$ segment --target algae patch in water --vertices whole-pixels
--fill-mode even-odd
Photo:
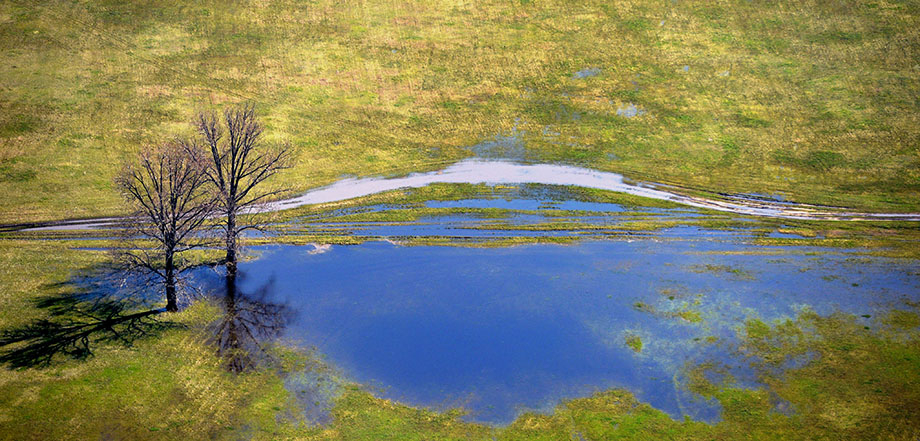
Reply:
[[[637,335],[630,335],[626,337],[625,344],[637,353],[641,352],[643,347],[643,343],[641,337]]]

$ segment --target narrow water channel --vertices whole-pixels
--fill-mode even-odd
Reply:
[[[438,183],[490,184],[525,185],[529,184],[580,187],[612,191],[680,204],[689,207],[702,208],[741,215],[791,219],[809,219],[846,221],[867,220],[920,221],[920,213],[876,213],[858,212],[842,208],[817,206],[748,195],[730,195],[714,194],[708,197],[687,195],[670,186],[653,183],[631,183],[620,174],[558,164],[525,164],[504,160],[468,159],[454,164],[442,170],[424,173],[413,173],[405,177],[389,178],[372,177],[343,179],[327,186],[311,190],[299,196],[253,207],[252,212],[274,212],[309,205],[337,202],[403,188],[419,188]],[[57,231],[110,228],[118,224],[122,218],[98,218],[92,219],[51,222],[35,225],[0,225],[0,231]]]

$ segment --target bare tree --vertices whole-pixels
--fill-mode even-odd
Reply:
[[[191,143],[178,140],[143,150],[137,163],[127,165],[116,181],[126,198],[136,209],[136,215],[128,221],[133,235],[153,242],[155,246],[136,246],[125,252],[125,256],[131,265],[148,271],[158,277],[165,287],[167,303],[166,310],[172,312],[178,311],[176,289],[178,273],[183,269],[176,261],[179,254],[204,244],[200,233],[213,210],[214,202],[206,187],[207,179],[205,161],[193,149],[187,148]]]
[[[263,127],[256,119],[253,105],[243,105],[226,109],[220,120],[212,113],[200,113],[195,124],[204,141],[209,154],[207,178],[217,191],[217,210],[223,217],[222,225],[226,250],[226,267],[229,274],[235,274],[237,265],[237,254],[240,232],[257,227],[255,223],[240,223],[239,215],[247,213],[255,205],[280,192],[280,190],[265,190],[259,185],[280,170],[288,167],[289,145],[268,146],[262,142]]]

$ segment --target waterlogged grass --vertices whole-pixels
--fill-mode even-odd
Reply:
[[[703,399],[717,400],[723,408],[720,421],[712,424],[689,420],[676,420],[619,389],[563,402],[549,415],[526,413],[502,429],[466,422],[461,411],[435,412],[381,399],[358,385],[345,385],[333,403],[329,425],[311,426],[300,415],[299,404],[284,386],[283,374],[310,365],[329,370],[314,354],[280,348],[282,365],[243,374],[230,374],[200,330],[219,313],[215,307],[204,302],[170,318],[184,326],[136,342],[132,347],[100,345],[88,362],[60,359],[47,369],[0,370],[0,439],[81,439],[103,437],[142,439],[304,439],[327,440],[427,439],[638,439],[913,439],[920,431],[911,410],[920,406],[920,311],[910,303],[881,316],[820,316],[805,310],[798,319],[773,322],[751,320],[738,327],[737,340],[709,337],[699,344],[718,345],[749,360],[761,387],[736,384],[729,369],[714,362],[686,367],[688,386]],[[78,270],[106,261],[106,253],[80,251],[72,248],[112,246],[110,240],[67,240],[67,234],[53,233],[54,240],[0,239],[0,265],[10,270],[0,274],[0,330],[45,316],[30,300],[38,296],[62,294],[67,288],[54,285]],[[709,227],[753,232],[753,240],[809,246],[827,244],[867,246],[891,243],[893,252],[916,258],[916,230],[903,223],[878,222],[859,223],[760,221],[703,218]],[[463,199],[494,191],[496,198],[516,189],[491,189],[475,186],[437,186],[426,189],[373,196],[374,203],[399,205],[405,221],[424,211],[423,202],[433,197]],[[706,327],[709,317],[699,311],[699,295],[676,289],[662,289],[660,303],[634,305],[638,310],[679,323]],[[549,241],[569,243],[578,237],[499,237],[484,239],[433,236],[397,238],[404,245],[500,246]],[[247,240],[251,243],[356,243],[374,239],[343,234],[297,233]],[[627,334],[622,342],[638,356],[654,357],[655,345],[644,341],[640,335]],[[739,267],[709,264],[695,269],[728,277],[757,277]],[[299,213],[324,218],[344,208],[358,208],[347,203]],[[771,239],[769,233],[779,230],[799,237]],[[194,260],[209,258],[204,251],[188,257]],[[496,210],[499,220],[509,213]],[[394,220],[383,215],[381,223]]]
[[[663,439],[911,439],[920,433],[920,426],[912,414],[920,396],[919,351],[916,329],[889,324],[869,331],[854,317],[838,315],[822,317],[806,312],[796,320],[773,324],[751,324],[739,334],[743,341],[733,349],[748,355],[768,387],[743,388],[734,384],[731,375],[719,375],[720,383],[714,384],[704,372],[721,370],[717,365],[704,363],[691,374],[691,387],[703,396],[718,400],[723,408],[720,423],[709,424],[688,420],[675,420],[622,391],[612,390],[563,403],[550,415],[524,414],[506,428],[483,432],[481,427],[449,419],[430,425],[437,417],[387,402],[380,402],[360,393],[339,402],[339,411],[349,415],[335,431],[343,439],[415,439],[427,437],[437,439],[497,439],[501,440],[614,439],[642,440]],[[812,362],[777,375],[770,365],[801,354],[810,354]],[[359,422],[363,416],[381,425],[369,427]],[[896,314],[916,317],[916,310]]]
[[[690,227],[710,231],[733,232],[745,237],[753,244],[763,246],[761,253],[771,253],[774,247],[815,247],[844,249],[880,256],[918,258],[920,231],[914,221],[854,221],[850,222],[778,219],[738,216],[698,209],[667,210],[680,205],[608,191],[556,186],[495,186],[464,184],[436,184],[424,188],[395,190],[345,201],[306,206],[280,212],[251,216],[256,222],[266,225],[270,236],[245,238],[244,242],[250,245],[275,243],[296,244],[353,244],[379,239],[379,236],[360,234],[362,228],[380,226],[410,226],[425,219],[437,224],[440,218],[462,217],[471,221],[451,226],[460,246],[479,246],[487,242],[463,237],[463,230],[506,232],[500,243],[570,242],[574,237],[592,238],[658,234],[675,228]],[[19,239],[84,239],[73,247],[107,247],[115,233],[105,230],[69,230],[65,231],[23,231],[2,233],[3,237]],[[517,198],[530,198],[547,201],[537,210],[528,210],[493,207],[430,207],[425,204],[434,201],[495,200],[511,200]],[[596,211],[559,209],[553,202],[562,200],[622,205],[625,211]],[[573,238],[565,239],[550,236],[516,237],[514,231],[571,233]],[[398,238],[401,243],[450,243],[449,236],[438,238]],[[512,219],[519,215],[531,217],[525,221]],[[719,268],[699,270],[719,272]],[[751,275],[735,274],[740,278]]]
[[[338,402],[350,410],[339,409],[350,417],[337,434],[343,439],[412,439],[428,437],[438,439],[489,439],[490,435],[500,440],[615,439],[647,440],[667,439],[911,439],[920,433],[920,424],[911,416],[920,399],[920,351],[914,318],[912,327],[888,324],[890,319],[880,318],[878,328],[866,329],[856,317],[839,315],[822,317],[806,312],[796,320],[772,324],[752,323],[739,333],[742,342],[732,349],[748,355],[767,387],[744,388],[734,384],[731,375],[717,375],[722,380],[715,385],[704,372],[721,370],[716,364],[706,363],[692,369],[690,386],[702,396],[718,400],[722,407],[721,422],[709,424],[689,420],[675,420],[622,391],[612,390],[563,403],[550,415],[524,414],[506,428],[484,433],[480,427],[447,418],[435,427],[428,426],[437,417],[386,402],[376,402],[365,394]],[[772,367],[786,359],[808,353],[812,360],[799,368],[788,369],[779,374]],[[384,427],[368,427],[356,421],[370,412],[368,407],[378,410],[370,415]],[[917,309],[892,314],[916,317]],[[641,349],[641,341],[637,338],[627,344]]]
[[[690,270],[695,272],[702,273],[704,272],[709,273],[725,275],[742,280],[754,280],[755,276],[750,272],[740,268],[736,268],[728,265],[720,265],[706,264],[704,265],[696,265],[691,267]]]
[[[314,1],[309,3],[281,1],[168,4],[160,2],[5,2],[0,5],[0,79],[0,223],[10,223],[123,213],[111,178],[139,146],[188,132],[193,112],[243,100],[257,103],[271,141],[291,140],[296,164],[272,183],[298,192],[349,175],[389,175],[435,169],[471,154],[467,147],[499,135],[519,134],[526,146],[521,159],[573,163],[685,187],[686,191],[779,193],[792,200],[878,210],[917,211],[920,186],[917,112],[918,2],[801,2],[785,5],[750,2],[418,2]],[[729,349],[748,356],[765,387],[743,389],[724,374],[716,384],[699,367],[693,388],[723,405],[722,422],[677,421],[620,390],[565,402],[549,415],[526,414],[499,430],[461,421],[459,412],[439,413],[382,400],[356,386],[347,387],[336,401],[328,427],[309,427],[297,418],[297,407],[274,369],[232,376],[196,331],[216,310],[203,303],[172,318],[185,325],[130,347],[102,346],[88,362],[61,360],[48,369],[0,370],[0,438],[15,439],[491,439],[916,439],[920,433],[913,409],[920,408],[920,320],[915,305],[877,317],[804,315],[783,323],[748,322],[738,330],[740,344]],[[56,293],[71,272],[104,261],[104,253],[76,251],[70,247],[105,245],[105,241],[34,241],[2,239],[0,247],[0,330],[44,317],[30,299]],[[917,257],[918,229],[910,223],[743,222],[709,218],[706,228],[759,228],[758,245],[865,247],[887,255]],[[327,206],[331,209],[372,202],[462,199],[486,190],[476,186],[434,186],[419,191],[390,193]],[[483,246],[578,239],[505,237],[488,241],[406,237],[405,244]],[[364,239],[333,232],[250,240],[254,242],[355,243]],[[590,190],[571,190],[590,199],[646,208],[674,205]],[[691,323],[705,322],[688,299],[676,298],[672,309],[649,311]],[[652,218],[625,225],[637,231],[664,227]],[[805,362],[779,376],[774,367],[805,355]],[[409,221],[423,212],[412,208],[399,214]],[[800,238],[769,237],[776,229]],[[732,268],[711,270],[734,278]]]
[[[495,208],[466,208],[462,207],[450,208],[437,208],[420,207],[416,208],[392,209],[381,211],[343,215],[324,218],[323,222],[413,222],[424,218],[455,215],[464,215],[483,218],[494,219],[506,218],[512,214],[511,210]]]
[[[628,335],[625,340],[625,344],[637,353],[641,352],[643,347],[643,343],[641,337],[637,335]]]
[[[472,237],[467,238],[447,237],[428,236],[426,237],[415,237],[399,238],[398,243],[405,246],[455,246],[489,248],[495,248],[538,243],[569,244],[573,244],[580,239],[576,237],[538,237],[516,236],[504,236],[484,238]]]
[[[520,186],[473,184],[453,184],[437,183],[424,187],[389,191],[343,201],[305,206],[281,212],[275,213],[281,220],[289,220],[301,218],[329,220],[349,209],[362,209],[373,206],[380,206],[396,210],[421,210],[426,202],[435,201],[460,201],[472,199],[505,200],[530,197],[544,199],[617,204],[637,210],[633,213],[617,213],[623,215],[645,213],[638,210],[646,208],[686,208],[675,203],[616,192],[586,188],[529,184]],[[541,209],[540,213],[549,216],[570,216],[579,212],[570,210]],[[360,211],[354,215],[362,214]]]
[[[276,0],[233,3],[207,1],[189,5],[158,2],[5,2],[0,7],[0,44],[5,62],[0,69],[0,195],[0,223],[118,214],[124,210],[111,181],[121,162],[141,145],[191,131],[188,122],[195,111],[241,101],[256,102],[270,141],[290,140],[295,152],[294,168],[278,176],[274,184],[300,191],[348,175],[395,174],[434,169],[471,154],[468,147],[497,135],[518,135],[526,145],[521,159],[575,163],[646,179],[713,191],[780,193],[793,200],[882,210],[917,211],[920,186],[917,113],[918,5],[915,1],[845,2],[810,1],[780,6],[756,2],[564,2],[380,2],[315,0],[308,3]]]
[[[694,227],[709,231],[735,232],[750,237],[750,243],[763,246],[762,253],[771,253],[771,247],[816,247],[849,249],[880,256],[918,258],[920,231],[915,222],[897,221],[854,221],[850,222],[778,219],[738,216],[701,209],[690,209],[665,201],[660,201],[608,191],[568,187],[527,185],[490,187],[485,185],[457,184],[436,184],[425,188],[397,190],[341,202],[306,206],[276,214],[278,237],[258,240],[253,243],[268,243],[273,240],[288,243],[351,243],[375,238],[370,236],[361,239],[340,237],[323,231],[330,223],[341,224],[336,227],[400,224],[410,225],[423,219],[435,221],[440,217],[465,216],[477,221],[454,226],[454,231],[479,230],[505,231],[512,235],[514,231],[579,233],[584,237],[611,237],[634,234],[646,235],[681,227]],[[530,197],[547,200],[549,204],[536,210],[470,207],[427,207],[426,201],[460,201],[469,199],[508,200],[518,197]],[[618,204],[625,207],[627,211],[607,211],[602,212],[557,209],[550,203],[554,200]],[[513,221],[515,215],[537,216],[544,218],[536,221]],[[731,272],[731,268],[701,268],[700,271]],[[544,237],[521,239],[528,242],[559,239]],[[751,274],[734,274],[745,279]],[[671,208],[682,208],[678,211],[663,211]]]
[[[673,295],[668,298],[671,302],[658,307],[641,302],[637,302],[633,306],[635,309],[661,318],[678,319],[688,323],[701,323],[703,320],[701,313],[697,309],[701,303],[700,297],[691,302],[685,301],[674,301]],[[627,345],[635,349],[632,337],[627,339]],[[640,340],[638,346],[641,350],[642,345]]]
[[[872,320],[842,315],[823,317],[806,311],[797,321],[776,323],[768,325],[748,323],[745,331],[747,337],[740,351],[751,358],[753,365],[761,368],[761,379],[781,398],[791,402],[796,413],[793,417],[805,427],[816,428],[830,437],[908,439],[920,433],[916,421],[907,416],[920,401],[920,380],[916,321],[898,322],[897,317],[916,317],[918,305],[904,305],[906,308]],[[781,375],[775,369],[789,359],[803,355],[814,358],[814,362]]]

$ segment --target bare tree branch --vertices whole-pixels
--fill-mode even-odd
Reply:
[[[182,269],[181,260],[177,262],[178,254],[207,244],[202,234],[207,222],[215,207],[215,200],[205,188],[208,181],[206,162],[195,142],[178,139],[158,146],[145,148],[138,163],[128,165],[116,181],[126,198],[136,209],[135,215],[126,222],[126,236],[151,241],[155,244],[153,249],[136,246],[124,248],[123,262],[134,268],[140,268],[160,277],[165,288],[168,312],[178,311],[176,292],[177,278]]]
[[[267,146],[261,142],[263,127],[256,119],[254,105],[243,105],[225,110],[220,120],[213,114],[200,114],[195,123],[207,153],[208,165],[204,175],[216,193],[217,210],[223,218],[222,225],[227,256],[226,261],[228,273],[235,273],[240,232],[248,228],[247,224],[238,228],[239,215],[248,212],[248,208],[281,191],[263,190],[259,186],[280,170],[289,167],[290,157],[290,146],[286,144],[275,146]],[[189,149],[200,149],[196,144]]]

